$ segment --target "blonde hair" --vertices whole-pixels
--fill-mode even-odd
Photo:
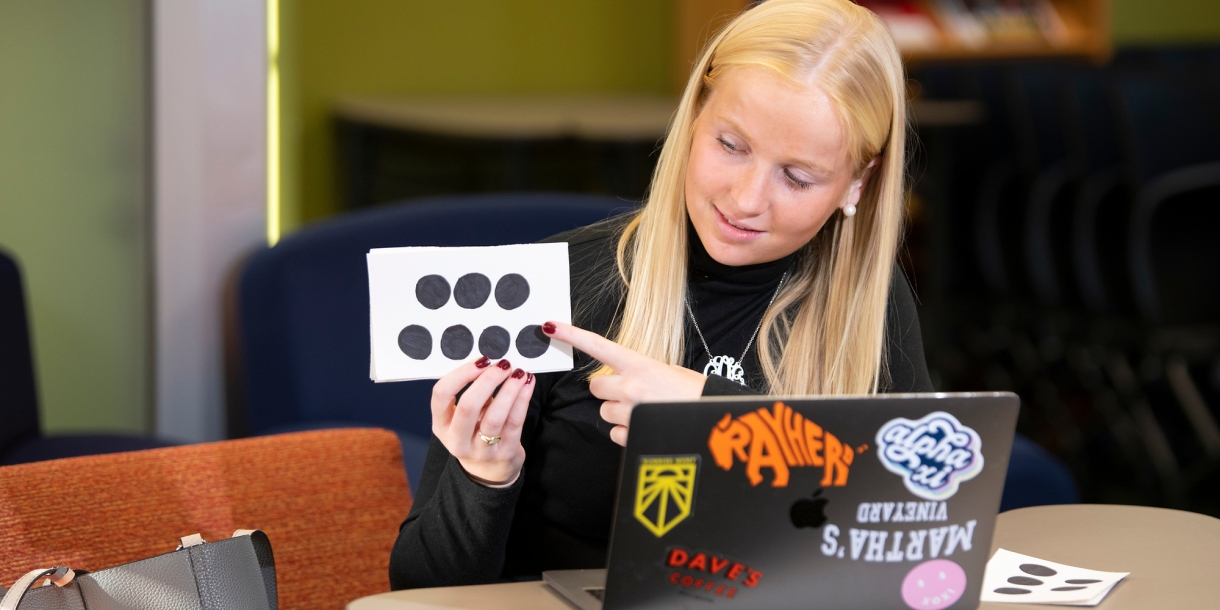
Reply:
[[[628,289],[614,341],[659,360],[680,366],[683,357],[688,240],[699,238],[688,234],[684,186],[695,120],[706,97],[727,69],[748,66],[767,68],[795,83],[817,84],[838,111],[855,177],[861,177],[872,159],[879,160],[851,218],[836,211],[815,237],[799,251],[788,281],[764,315],[758,343],[759,356],[769,393],[791,395],[876,393],[883,374],[885,321],[892,268],[901,232],[906,118],[905,84],[900,55],[887,29],[873,13],[846,0],[768,0],[739,15],[710,41],[696,63],[667,135],[644,208],[626,227],[617,245],[618,269]],[[609,373],[604,366],[592,375]]]

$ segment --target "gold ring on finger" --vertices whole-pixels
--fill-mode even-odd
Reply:
[[[480,439],[489,445],[494,445],[501,440],[500,436],[489,437],[478,431],[478,435]]]

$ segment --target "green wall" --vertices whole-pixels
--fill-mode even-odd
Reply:
[[[668,88],[672,9],[669,0],[446,0],[442,2],[415,0],[283,0],[284,56],[285,164],[299,164],[284,168],[285,224],[288,230],[300,220],[312,220],[331,214],[337,206],[330,108],[334,100],[342,95],[499,94],[615,92],[666,93]],[[299,176],[299,188],[290,182]]]
[[[1189,43],[1196,42],[1220,42],[1220,0],[1114,0],[1112,18],[1112,39],[1116,45],[1133,44],[1151,44],[1171,42]]]
[[[144,432],[149,430],[145,235],[146,101],[144,0],[4,0],[0,2],[0,246],[17,256],[23,268],[31,317],[43,426],[48,431],[96,429]]]
[[[452,0],[441,2],[418,0],[281,0],[283,48],[283,222],[286,233],[302,223],[325,217],[337,211],[334,140],[330,112],[334,100],[345,95],[505,94],[611,92],[668,93],[674,9],[672,0]],[[1114,0],[1112,37],[1116,44],[1220,41],[1220,0]]]

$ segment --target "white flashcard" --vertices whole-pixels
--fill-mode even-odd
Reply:
[[[1129,574],[1128,572],[1104,572],[1056,563],[1016,553],[999,548],[986,566],[981,601],[986,602],[997,602],[1083,606],[1097,606],[1115,585]]]
[[[539,327],[547,320],[571,323],[568,253],[566,243],[478,247],[413,247],[372,249],[367,256],[370,295],[371,379],[377,382],[440,378],[462,363],[486,356],[493,360],[508,359],[513,366],[534,373],[571,370],[573,362],[571,345],[552,341]]]

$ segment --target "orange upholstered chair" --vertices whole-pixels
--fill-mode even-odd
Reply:
[[[388,564],[391,548],[411,502],[397,437],[388,431],[372,429],[336,429],[51,461],[0,467],[0,584],[10,585],[27,570],[54,565],[96,570],[174,550],[180,536],[199,532],[207,540],[226,539],[238,528],[263,529],[270,539],[275,556],[281,610],[338,609],[356,598],[389,590]]]

